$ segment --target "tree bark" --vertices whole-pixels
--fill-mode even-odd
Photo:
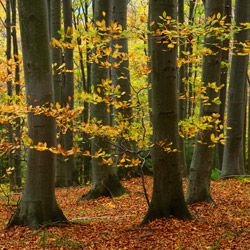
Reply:
[[[209,55],[204,55],[203,59],[202,80],[206,88],[206,95],[209,99],[209,105],[201,101],[200,115],[201,119],[204,117],[212,117],[213,121],[209,123],[210,127],[203,131],[198,132],[191,164],[190,169],[186,199],[187,203],[190,204],[203,201],[212,202],[212,199],[210,191],[210,178],[213,166],[214,158],[214,144],[211,140],[211,135],[216,133],[216,128],[215,119],[219,111],[219,106],[211,100],[218,98],[218,93],[214,89],[209,87],[209,83],[216,83],[216,86],[219,86],[220,82],[221,50],[215,45],[221,46],[221,43],[216,36],[205,36],[205,46],[213,51],[213,54]],[[206,1],[205,12],[206,20],[210,17],[219,13],[223,16],[225,5],[225,1],[209,0],[211,1]]]
[[[180,159],[180,163],[182,175],[184,177],[188,176],[187,175],[187,170],[186,166],[185,149],[184,138],[180,137],[179,139]],[[185,84],[184,80],[185,76],[185,65],[181,65],[178,72],[178,82],[179,96],[185,96]],[[183,120],[186,118],[185,115],[185,99],[181,98],[178,99],[178,104],[179,120]],[[178,0],[178,22],[181,24],[185,23],[184,22],[184,0]],[[179,44],[180,42],[179,49],[179,58],[185,59],[185,56],[183,52],[185,52],[185,39],[181,38],[179,38]]]
[[[20,70],[18,54],[18,45],[16,31],[16,0],[11,0],[11,4],[12,22],[12,33],[13,49],[13,53],[15,64],[15,91],[16,96],[20,96]],[[21,126],[20,117],[19,117],[15,119],[15,135],[17,139],[16,140],[16,146],[20,146],[16,148],[14,159],[15,171],[15,182],[17,186],[17,187],[21,187],[22,183],[21,161]]]
[[[7,73],[8,77],[7,82],[7,93],[10,99],[9,100],[9,104],[13,103],[12,102],[12,86],[11,73],[9,64],[11,59],[11,17],[10,0],[6,0],[6,49],[7,69]],[[9,177],[10,183],[10,191],[12,191],[15,187],[15,180],[14,159],[14,154],[13,156],[12,151],[10,148],[8,155],[8,168],[12,169]],[[10,122],[7,124],[8,134],[8,142],[10,146],[14,146],[13,129],[12,125]]]
[[[220,119],[222,124],[224,125],[225,117],[226,98],[227,94],[228,74],[228,67],[229,53],[229,49],[227,50],[223,50],[222,53],[222,62],[226,63],[225,64],[224,67],[222,64],[221,71],[221,77],[220,84],[225,86],[221,87],[220,94],[220,98],[221,104],[219,108]],[[226,0],[225,9],[225,14],[226,16],[225,23],[231,24],[232,12],[232,1],[230,0]],[[219,163],[218,169],[222,169],[224,146],[223,144],[219,144],[217,145],[218,155],[218,165]],[[223,47],[228,48],[229,48],[230,44],[230,39],[227,39],[223,41]]]
[[[172,48],[168,47],[168,38],[161,35],[151,35],[149,40],[151,49],[151,68],[153,103],[153,136],[154,146],[152,150],[152,160],[154,176],[154,180],[153,193],[151,203],[147,213],[142,223],[144,224],[157,218],[168,218],[172,215],[181,219],[190,219],[191,216],[185,203],[182,184],[179,161],[179,156],[178,152],[165,152],[164,147],[168,147],[167,144],[172,143],[171,148],[178,149],[178,122],[177,99],[177,47]],[[162,22],[159,16],[163,15],[163,11],[175,21],[177,17],[177,2],[174,0],[158,0],[160,1],[149,0],[150,16],[150,20],[156,22],[151,28],[153,32],[161,28],[156,24]],[[171,25],[164,28],[171,29]],[[166,144],[162,146],[162,142]]]
[[[114,53],[124,53],[123,59],[120,55],[116,58],[112,58],[112,63],[120,64],[118,68],[114,67],[111,71],[111,77],[112,83],[114,87],[120,86],[119,93],[125,93],[118,98],[114,97],[115,101],[120,102],[126,102],[127,105],[126,108],[120,108],[114,109],[114,113],[116,118],[115,121],[116,124],[128,122],[128,127],[132,124],[133,120],[133,111],[131,105],[131,88],[129,67],[128,48],[128,41],[126,37],[119,37],[121,34],[113,34],[113,36],[117,35],[118,38],[112,40],[112,49]],[[112,0],[112,22],[122,26],[122,31],[127,29],[127,0],[119,0],[121,1]],[[117,151],[118,157],[117,162],[121,159],[122,154],[127,150],[133,150],[136,146],[130,143],[123,138],[121,134],[118,140],[118,147]],[[119,178],[124,178],[128,179],[132,176],[131,172],[135,171],[135,168],[127,168],[122,166],[118,168],[118,174]],[[123,118],[120,122],[117,118],[119,113]],[[115,49],[113,45],[119,45],[121,49]],[[134,158],[134,155],[130,156]]]
[[[101,157],[97,158],[92,158],[92,178],[93,182],[92,189],[85,195],[80,199],[94,199],[100,196],[119,196],[123,194],[126,190],[121,185],[117,176],[117,169],[114,165],[110,166],[106,164],[102,164],[102,158]],[[105,91],[103,87],[101,87],[102,80],[106,80],[109,76],[109,68],[101,66],[101,62],[105,62],[109,59],[104,54],[100,59],[98,57],[99,63],[93,62],[91,70],[91,84],[93,87],[95,92],[99,94],[101,97],[105,97]],[[111,0],[94,0],[94,17],[95,27],[97,21],[105,20],[106,26],[110,26],[111,16]],[[104,102],[95,104],[91,104],[91,120],[96,119],[97,122],[101,122],[100,126],[105,125],[110,125],[110,116],[107,110],[107,104]],[[96,137],[92,139],[91,146],[91,150],[93,156],[100,148],[107,153],[111,153],[111,148],[109,143],[105,139],[105,138]],[[97,92],[97,88],[100,88],[100,93]],[[105,15],[102,14],[105,12]]]
[[[51,52],[52,64],[54,64],[53,71],[53,76],[54,98],[54,103],[63,106],[62,99],[62,76],[61,72],[56,69],[62,65],[62,52],[60,48],[55,47],[51,46]],[[58,31],[61,29],[61,0],[49,0],[50,6],[50,13],[49,13],[51,40],[55,39],[60,40],[61,36]],[[56,181],[55,185],[58,187],[65,187],[68,185],[67,178],[67,169],[65,165],[64,158],[61,154],[57,155],[56,170]],[[63,140],[63,136],[61,130],[56,132],[60,135],[56,142],[59,144],[64,145]]]
[[[65,49],[64,59],[66,66],[66,70],[63,85],[63,106],[69,106],[69,110],[74,110],[74,84],[73,61],[73,49],[69,47]],[[65,42],[70,44],[72,39],[73,30],[72,21],[72,0],[63,0],[63,8],[64,22]],[[67,173],[67,185],[69,186],[78,183],[76,170],[75,166],[74,155],[67,156],[68,160],[64,162]],[[73,121],[71,121],[67,130],[66,134],[64,134],[64,150],[71,150],[73,146],[73,134],[72,125]]]
[[[227,130],[226,145],[224,150],[222,170],[221,176],[234,175],[242,175],[244,172],[244,166],[240,165],[240,154],[242,154],[243,137],[244,123],[245,99],[246,101],[245,94],[246,88],[245,88],[249,58],[248,52],[244,55],[239,55],[236,53],[244,53],[244,47],[240,44],[249,41],[249,30],[244,29],[241,23],[249,22],[250,10],[250,2],[247,0],[237,0],[235,7],[235,19],[236,25],[243,29],[239,32],[235,32],[234,36],[235,46],[232,57],[232,61],[228,94],[228,105],[227,126],[231,128]]]
[[[53,97],[52,76],[50,55],[48,26],[47,7],[46,0],[30,1],[22,1],[18,1],[20,22],[25,79],[26,95],[27,105],[32,107],[46,105],[53,102]],[[24,191],[21,200],[15,213],[9,222],[7,226],[20,225],[27,226],[32,229],[36,229],[40,225],[44,224],[50,221],[62,221],[66,220],[65,216],[57,204],[54,191],[55,175],[55,167],[56,159],[55,155],[48,150],[44,151],[39,151],[29,146],[28,151],[27,173]],[[37,145],[39,142],[46,143],[49,148],[56,145],[56,130],[55,119],[44,114],[35,115],[32,111],[28,113],[28,132],[29,138],[33,141],[32,145]]]

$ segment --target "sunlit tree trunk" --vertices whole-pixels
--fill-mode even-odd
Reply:
[[[65,49],[64,58],[65,65],[66,69],[65,75],[62,88],[63,98],[63,105],[66,106],[68,105],[69,109],[70,110],[74,109],[74,77],[73,68],[74,64],[73,59],[73,49],[69,47]],[[72,39],[73,30],[72,23],[72,0],[63,0],[64,31],[65,33],[65,42],[70,44]],[[69,186],[78,183],[77,179],[77,175],[75,166],[74,155],[70,155],[64,163],[66,168],[67,174],[67,185]],[[67,130],[66,134],[64,134],[64,146],[63,144],[65,150],[71,150],[73,146],[73,138],[72,121],[71,121]]]
[[[211,135],[216,133],[215,121],[208,123],[213,127],[209,127],[205,130],[197,133],[194,151],[190,169],[186,201],[190,204],[202,201],[211,202],[212,200],[210,189],[210,178],[213,166],[214,158],[214,144],[211,140]],[[212,88],[208,87],[208,83],[215,83],[218,87],[220,83],[221,50],[215,45],[221,46],[221,43],[216,36],[205,36],[205,47],[212,50],[214,54],[208,55],[204,55],[203,59],[202,80],[206,88],[206,95],[209,99],[209,105],[201,101],[200,115],[201,119],[208,116],[215,120],[216,117],[219,111],[219,107],[213,100],[218,97],[218,93]],[[219,1],[215,0],[206,1],[205,10],[206,21],[210,17],[215,16],[219,13],[223,16],[225,4],[223,0]],[[211,29],[213,27],[210,23]]]
[[[99,157],[100,158],[92,158],[92,179],[93,183],[92,188],[86,195],[83,195],[82,199],[94,199],[100,196],[118,196],[123,194],[125,190],[120,183],[117,176],[117,167],[101,163],[103,158]],[[99,59],[99,63],[93,62],[91,70],[91,84],[93,87],[95,92],[98,93],[101,97],[105,97],[105,89],[101,86],[102,80],[106,80],[109,76],[109,68],[101,66],[101,62],[106,62],[108,59],[108,57],[104,55]],[[94,0],[94,17],[95,27],[97,21],[105,20],[106,26],[110,26],[111,16],[111,0]],[[100,121],[102,125],[110,125],[110,116],[107,110],[108,106],[105,102],[95,104],[91,104],[91,119],[96,119],[96,121]],[[107,153],[111,153],[111,148],[109,143],[105,139],[98,137],[94,137],[91,142],[91,151],[93,156],[100,148]],[[97,88],[100,88],[99,94],[97,91]]]
[[[227,130],[226,146],[224,150],[222,170],[221,176],[236,175],[240,175],[244,173],[244,166],[240,162],[240,154],[242,154],[243,136],[244,125],[245,103],[245,88],[249,58],[248,52],[244,55],[237,53],[244,53],[244,48],[242,44],[249,40],[249,30],[244,29],[244,26],[240,25],[243,23],[249,22],[250,10],[250,2],[247,0],[236,0],[235,11],[235,19],[236,25],[242,28],[243,30],[234,34],[235,47],[233,51],[228,94],[228,103],[227,126],[231,128]]]
[[[223,50],[222,53],[222,61],[223,63],[221,69],[220,85],[225,85],[221,88],[220,93],[220,98],[221,104],[219,108],[219,112],[220,116],[221,124],[224,124],[225,118],[226,94],[227,93],[228,75],[228,67],[229,53],[230,39],[227,39],[223,41],[223,46],[224,48],[228,48],[228,50]],[[225,17],[226,15],[225,23],[231,23],[232,13],[232,1],[230,0],[226,0],[225,9]],[[218,155],[218,164],[219,169],[222,169],[224,146],[223,144],[219,144],[217,145]]]
[[[28,106],[38,106],[47,105],[47,103],[53,103],[53,95],[52,76],[50,55],[47,10],[46,0],[39,0],[35,1],[29,0],[23,1],[18,1],[21,33],[24,71],[25,75],[26,98]],[[61,210],[58,206],[56,201],[54,189],[55,177],[55,169],[56,159],[55,155],[48,150],[44,151],[40,151],[29,147],[27,161],[27,172],[24,190],[21,200],[15,213],[9,222],[8,227],[15,225],[20,225],[27,226],[34,230],[39,225],[54,221],[61,221],[66,219]],[[48,147],[56,146],[56,127],[54,118],[44,114],[34,115],[32,111],[28,113],[28,135],[31,140],[33,145],[37,145],[39,142],[46,143]]]
[[[153,122],[153,138],[154,146],[152,150],[152,159],[154,178],[153,194],[150,206],[142,224],[146,223],[157,218],[168,218],[172,215],[181,219],[190,219],[191,217],[184,200],[178,152],[167,152],[163,149],[171,142],[171,149],[178,149],[178,129],[177,84],[177,47],[172,48],[168,47],[167,38],[160,35],[151,35],[149,40],[151,49],[151,68],[153,103],[153,110],[152,114]],[[150,14],[150,20],[156,23],[151,26],[152,31],[159,29],[158,23],[163,22],[159,18],[164,12],[174,20],[177,18],[177,2],[174,0],[161,0],[157,1],[151,0],[149,2]],[[168,25],[166,28],[171,29]]]

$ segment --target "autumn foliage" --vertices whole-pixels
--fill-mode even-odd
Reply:
[[[212,182],[212,195],[214,199],[214,203],[210,204],[204,203],[199,203],[189,206],[191,212],[194,220],[184,222],[176,219],[164,220],[166,219],[157,220],[144,227],[139,228],[137,227],[142,220],[147,209],[147,205],[142,190],[141,179],[137,178],[121,183],[132,192],[117,198],[111,198],[101,197],[95,200],[84,201],[76,205],[76,201],[82,193],[86,193],[90,187],[81,187],[65,189],[61,188],[56,190],[57,200],[64,213],[70,221],[70,224],[62,224],[61,227],[48,227],[34,232],[26,228],[16,226],[5,232],[4,228],[12,212],[6,201],[6,197],[1,196],[0,205],[0,218],[1,234],[0,243],[1,249],[248,249],[250,245],[250,207],[249,203],[250,183],[249,179],[218,181]],[[152,177],[146,177],[146,186],[150,194],[152,191]],[[10,197],[11,205],[17,201],[20,195],[14,195]],[[10,206],[13,210],[15,205]],[[183,185],[186,186],[186,180]]]

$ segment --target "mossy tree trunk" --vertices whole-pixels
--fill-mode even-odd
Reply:
[[[149,40],[151,51],[151,68],[153,103],[153,110],[152,114],[153,122],[153,136],[154,146],[152,150],[152,159],[154,178],[153,194],[150,206],[142,224],[146,223],[157,218],[168,218],[172,215],[181,219],[190,219],[191,216],[185,203],[183,191],[179,160],[179,153],[173,151],[169,153],[164,150],[164,146],[167,147],[167,144],[172,143],[171,148],[178,149],[178,122],[177,99],[177,47],[172,48],[168,47],[168,38],[162,35],[151,35]],[[177,18],[177,2],[174,0],[161,0],[157,1],[151,0],[149,2],[150,14],[150,20],[156,22],[151,28],[153,32],[160,28],[157,24],[163,22],[159,18],[164,12],[174,20]],[[166,142],[163,146],[158,145],[163,143]],[[168,25],[166,28],[172,29]]]
[[[247,0],[237,0],[235,7],[235,19],[236,25],[243,29],[239,32],[236,32],[234,35],[235,47],[233,51],[228,94],[228,105],[227,126],[231,128],[227,130],[226,146],[225,146],[223,158],[222,171],[221,176],[236,175],[242,175],[244,172],[244,165],[241,159],[242,155],[243,140],[245,109],[245,104],[246,100],[245,96],[248,64],[249,60],[249,54],[242,55],[244,52],[244,47],[241,45],[248,41],[249,41],[249,30],[244,29],[244,26],[240,25],[243,23],[249,22],[250,10],[250,2]]]
[[[21,1],[18,2],[19,10],[22,45],[26,92],[26,98],[28,106],[41,106],[49,103],[53,103],[53,96],[52,75],[50,55],[47,9],[46,0],[31,1],[33,0]],[[30,227],[31,229],[35,229],[40,225],[53,221],[62,221],[66,219],[61,210],[58,206],[56,201],[54,189],[55,179],[55,172],[56,156],[49,151],[39,151],[33,148],[29,147],[27,161],[27,172],[24,190],[21,200],[14,215],[8,223],[7,227],[15,225],[21,225]],[[35,115],[31,111],[28,114],[28,135],[35,146],[39,142],[46,143],[48,147],[56,146],[56,130],[55,119],[43,114]]]
[[[92,188],[86,195],[83,195],[82,199],[94,199],[100,196],[121,196],[126,190],[122,186],[117,176],[117,170],[116,166],[104,164],[102,162],[102,158],[100,157],[98,158],[92,158],[92,179],[93,183]],[[109,58],[103,54],[102,57],[98,57],[99,63],[93,62],[91,70],[91,84],[93,87],[95,92],[98,93],[101,97],[105,97],[105,89],[101,86],[102,80],[106,80],[109,76],[109,68],[101,66],[101,62],[106,62]],[[111,0],[94,0],[94,18],[95,26],[97,21],[105,20],[106,26],[110,26],[111,16]],[[107,110],[109,108],[105,102],[95,104],[91,104],[91,120],[95,119],[101,122],[100,126],[105,125],[110,125],[110,115]],[[91,151],[93,156],[100,148],[108,154],[111,153],[111,147],[109,143],[103,138],[97,136],[91,140]],[[108,47],[108,44],[104,45]],[[97,88],[100,90],[97,92]]]
[[[186,201],[190,204],[203,201],[212,202],[212,199],[210,191],[210,178],[214,161],[214,144],[211,140],[211,134],[216,134],[216,124],[212,121],[206,130],[197,133],[194,151],[190,169]],[[221,46],[221,43],[216,36],[207,36],[205,39],[205,47],[210,49],[213,53],[210,55],[204,55],[203,59],[202,80],[206,89],[206,96],[208,99],[208,104],[201,101],[200,117],[211,117],[215,121],[219,111],[219,105],[212,101],[219,97],[219,93],[215,91],[215,89],[208,86],[209,84],[214,83],[218,86],[220,85],[221,50],[215,45]],[[225,5],[225,1],[209,0],[211,1],[206,1],[205,12],[206,20],[210,17],[215,16],[219,13],[223,16]]]

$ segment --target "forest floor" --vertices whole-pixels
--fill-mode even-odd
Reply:
[[[236,180],[216,181],[211,183],[212,196],[214,200],[214,204],[200,203],[189,206],[190,211],[194,219],[189,221],[182,221],[172,218],[167,220],[163,219],[157,220],[141,228],[137,228],[145,215],[147,208],[147,204],[144,197],[140,178],[136,178],[129,181],[122,182],[125,187],[132,192],[117,198],[110,198],[102,197],[96,200],[82,201],[77,206],[76,201],[80,196],[88,191],[90,187],[60,188],[56,189],[56,194],[58,203],[66,216],[72,223],[64,227],[54,227],[46,228],[33,232],[26,227],[16,226],[4,231],[4,227],[7,223],[12,213],[9,207],[3,199],[0,199],[0,249],[105,249],[216,249],[250,249],[250,181],[246,179],[244,180]],[[146,177],[146,187],[149,194],[152,192],[152,177]],[[16,201],[19,195],[11,196],[12,201]],[[186,190],[186,182],[184,179],[184,187]],[[12,208],[16,209],[13,204]]]

